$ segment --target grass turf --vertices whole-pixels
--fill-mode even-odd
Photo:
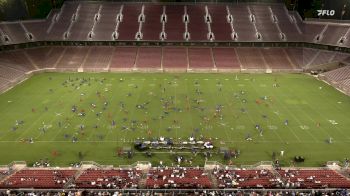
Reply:
[[[297,155],[303,155],[307,160],[299,166],[318,166],[329,160],[343,160],[349,156],[350,132],[350,98],[324,83],[309,76],[298,74],[152,74],[131,73],[125,74],[100,73],[96,74],[80,73],[44,73],[33,77],[0,96],[0,164],[7,164],[15,160],[24,160],[30,163],[47,158],[54,165],[64,166],[83,160],[91,160],[103,164],[129,164],[142,160],[150,161],[157,164],[160,160],[167,164],[172,163],[173,155],[166,153],[155,154],[151,159],[142,154],[137,154],[131,159],[115,156],[118,148],[132,146],[135,139],[161,136],[186,139],[192,135],[197,137],[201,135],[214,141],[215,146],[241,150],[241,155],[232,161],[235,165],[250,164],[271,159],[272,152],[286,151],[283,157],[277,156],[284,165],[289,165],[291,158]],[[194,165],[203,165],[204,157],[200,155],[194,157]],[[208,159],[226,163],[222,155],[218,154]],[[263,136],[254,128],[257,123],[263,128]],[[163,104],[168,101],[169,114],[165,114]],[[214,115],[217,105],[222,105],[221,113]],[[86,117],[81,117],[76,114],[85,109]],[[77,113],[71,111],[73,105],[77,106]],[[244,140],[248,134],[252,137],[252,141]],[[328,138],[333,138],[333,144],[326,143]],[[72,143],[72,137],[78,137],[78,142]],[[140,109],[135,106],[145,104],[145,109]],[[188,158],[193,155],[180,150]],[[85,125],[83,131],[79,130],[79,125]],[[33,137],[34,143],[25,142]],[[112,120],[116,120],[116,127],[112,126]],[[16,120],[23,123],[16,126]],[[280,87],[272,87],[275,82]],[[78,152],[82,152],[83,156],[79,157]],[[289,121],[288,125],[284,124],[285,120]],[[82,83],[83,78],[88,81]],[[100,113],[99,118],[95,113]],[[90,104],[96,104],[95,108]],[[123,110],[121,104],[125,105]],[[133,120],[137,121],[132,125]],[[124,79],[121,83],[120,78]]]

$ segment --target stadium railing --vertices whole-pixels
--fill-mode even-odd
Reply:
[[[230,170],[239,168],[235,165],[224,165],[217,161],[206,161],[204,167],[204,169],[209,170],[211,170],[215,168],[224,169],[228,169]]]
[[[327,193],[336,191],[340,191],[341,189],[332,188],[316,189],[258,189],[260,188],[254,189],[249,189],[230,188],[226,189],[88,189],[89,192],[107,192],[111,193],[115,192],[124,193],[140,193],[144,192],[153,193],[177,193],[200,192],[207,192],[227,193],[238,192],[256,193],[260,193],[264,195],[267,193],[293,192],[302,193],[313,193],[317,192],[322,193]],[[14,189],[11,191],[19,191],[23,193],[34,193],[51,192],[49,193],[56,192],[66,192],[68,191],[73,192],[88,191],[85,189],[33,189]],[[0,193],[8,190],[0,189]],[[286,194],[289,195],[291,194]]]
[[[9,165],[8,163],[8,168],[13,168],[15,166],[22,165],[27,166],[27,163],[24,161],[15,161],[11,162]]]
[[[327,160],[326,165],[335,165],[333,164],[341,165],[341,162],[339,161],[328,161]]]
[[[151,163],[147,161],[139,161],[137,162],[136,162],[130,165],[119,165],[119,168],[122,169],[130,169],[142,167],[151,167]]]
[[[85,167],[83,166],[91,166],[91,165],[101,169],[112,169],[113,167],[113,165],[102,165],[97,163],[93,161],[83,161],[80,163],[80,167],[83,168]]]
[[[263,161],[259,162],[253,165],[242,165],[241,168],[248,169],[256,169],[260,167],[271,167],[273,166],[273,162],[271,161]]]

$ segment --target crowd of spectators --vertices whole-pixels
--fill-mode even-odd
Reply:
[[[276,184],[281,181],[276,177],[268,170],[264,169],[258,170],[251,170],[229,169],[225,169],[216,168],[212,171],[213,177],[214,175],[217,180],[218,186],[220,188],[267,188],[276,187]]]
[[[89,169],[84,171],[73,183],[73,187],[79,188],[83,188],[106,189],[124,189],[128,188],[130,189],[134,189],[138,188],[138,183],[140,179],[141,175],[141,171],[137,169],[128,169],[120,170],[116,169],[110,170],[93,169]]]
[[[49,191],[44,190],[32,191],[9,191],[11,190],[0,191],[0,196],[15,196],[19,195],[26,196],[83,196],[120,196],[125,195],[136,196],[140,195],[151,196],[164,196],[183,195],[214,196],[243,196],[247,195],[256,196],[262,195],[275,196],[282,196],[286,195],[291,196],[298,196],[296,195],[305,196],[325,196],[332,195],[341,196],[345,196],[349,195],[349,191],[344,189],[328,190],[264,190],[207,190],[205,189],[201,190],[197,189],[197,190],[144,190],[132,190],[110,191],[100,191],[96,190],[92,191],[82,191],[78,190],[74,191]]]
[[[147,175],[146,187],[154,189],[155,188],[179,188],[184,189],[182,188],[188,189],[195,188],[193,189],[201,188],[199,189],[206,188],[212,188],[211,182],[206,171],[202,168],[193,168],[177,167],[175,168],[161,167],[159,168],[154,168],[149,171]]]
[[[94,168],[86,169],[80,168],[58,169],[44,168],[27,168],[16,170],[0,169],[0,189],[38,189],[95,190],[129,190],[142,191],[146,189],[155,191],[164,189],[169,190],[210,190],[223,189],[227,190],[234,189],[270,189],[274,190],[307,189],[335,189],[339,188],[346,189],[350,188],[349,174],[343,171],[337,171],[329,169],[282,169],[276,170],[272,168],[268,169],[250,168],[252,169],[221,167],[216,167],[211,169],[198,167],[176,167],[158,166],[141,170],[139,167],[131,168],[108,168],[110,169]]]

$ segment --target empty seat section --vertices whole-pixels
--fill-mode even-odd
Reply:
[[[271,14],[267,6],[261,5],[251,5],[250,7],[252,12],[255,16],[255,23],[258,31],[262,36],[262,40],[265,41],[280,41],[281,39],[279,32],[280,33],[278,29],[272,19]]]
[[[25,55],[24,52],[24,50],[14,50],[12,51],[5,52],[1,54],[0,53],[0,58],[4,58],[5,60],[3,61],[15,68],[21,70],[25,72],[31,71],[36,69]]]
[[[189,67],[192,69],[210,69],[214,68],[212,57],[211,49],[209,48],[188,48]]]
[[[10,81],[4,78],[1,78],[0,76],[0,92],[2,92],[6,90],[8,88],[9,88],[11,83],[10,82]],[[3,172],[0,176],[1,177],[7,175],[4,173]]]
[[[292,69],[294,68],[291,63],[288,59],[282,48],[264,48],[260,50],[262,53],[266,62],[270,68],[275,69]]]
[[[311,65],[320,65],[329,63],[334,60],[333,59],[333,58],[336,54],[335,52],[325,51],[320,51],[317,56],[314,60],[314,61],[311,62]]]
[[[350,93],[350,79],[346,79],[341,81],[340,81],[337,86],[343,90],[348,93]]]
[[[303,35],[299,33],[298,29],[297,28],[293,22],[292,24],[291,18],[289,15],[288,11],[285,7],[284,5],[272,5],[270,6],[273,12],[273,13],[277,18],[277,22],[283,34],[284,33],[286,36],[286,40],[289,41],[299,41],[301,40]],[[301,29],[300,29],[301,31],[303,30]]]
[[[113,56],[111,62],[111,69],[116,68],[133,68],[135,63],[136,58],[137,48],[135,47],[118,47],[116,48],[115,48]]]
[[[103,6],[100,14],[100,18],[99,21],[95,24],[93,40],[102,40],[100,41],[107,40],[112,40],[112,34],[115,30],[117,22],[117,16],[120,10],[120,4],[103,2]]]
[[[56,54],[53,54],[52,51],[52,47],[41,47],[37,48],[30,48],[25,50],[25,51],[34,63],[40,68],[45,68],[49,66],[50,65],[47,65],[46,61],[50,58]]]
[[[305,24],[304,31],[304,40],[307,42],[314,42],[317,35],[319,35],[321,33],[325,26],[324,25],[314,24]]]
[[[263,58],[258,48],[236,48],[236,52],[241,63],[243,69],[266,69]]]
[[[162,30],[161,15],[163,12],[163,6],[157,5],[146,5],[144,11],[145,17],[145,21],[142,26],[143,40],[159,40],[160,38],[160,34]]]
[[[345,44],[346,47],[350,47],[350,37],[348,36],[346,41]]]
[[[57,16],[58,12],[58,10],[51,10],[49,14],[46,19],[40,20],[36,20],[22,21],[22,23],[25,27],[34,37],[34,41],[46,41],[46,39],[47,31],[51,24],[54,17],[55,18]]]
[[[161,48],[159,47],[140,47],[139,49],[138,56],[136,64],[137,68],[156,68],[160,69],[161,67]]]
[[[350,66],[347,66],[343,67],[333,70],[330,71],[322,74],[322,76],[324,76],[326,80],[334,84],[335,84],[343,80],[348,79],[350,78]]]
[[[350,63],[350,54],[345,53],[337,52],[334,58],[334,61],[337,62],[345,62]]]
[[[112,57],[113,49],[112,47],[104,46],[100,46],[96,47],[91,47],[87,57],[86,60],[87,61],[84,61],[83,67],[84,69],[97,70],[101,70],[107,68],[109,62]]]
[[[99,4],[89,3],[82,3],[80,9],[78,13],[78,18],[76,22],[75,22],[70,30],[70,33],[69,40],[77,40],[79,41],[88,39],[88,35],[89,33],[92,29],[94,23],[94,19],[95,15],[98,11],[100,5]]]
[[[183,41],[184,39],[183,35],[185,31],[185,24],[183,23],[184,7],[185,6],[177,5],[167,5],[166,8],[167,22],[165,26],[165,31],[167,36],[167,40],[172,41]]]
[[[64,33],[67,31],[70,24],[71,23],[73,14],[75,13],[79,4],[72,2],[66,2],[61,9],[61,12],[59,13],[58,20],[59,21],[55,22],[52,28],[47,36],[47,40],[63,40]]]
[[[123,21],[120,23],[119,28],[119,40],[135,40],[135,36],[139,29],[139,25],[138,18],[141,12],[141,5],[134,5],[128,4],[124,6],[123,13]]]
[[[25,74],[25,73],[19,70],[11,68],[12,67],[8,67],[6,66],[0,65],[0,77],[6,79],[6,80],[14,82],[15,81],[18,79],[22,78]]]
[[[206,22],[205,24],[205,10],[204,6],[200,5],[190,5],[188,6],[187,7],[187,12],[189,16],[189,19],[188,30],[190,34],[190,39],[193,40],[207,40],[208,27]]]
[[[238,4],[239,5],[230,6],[230,13],[231,13],[233,17],[233,21],[234,29],[238,36],[236,41],[255,41],[257,40],[254,27],[250,20],[250,18],[247,7],[246,5],[242,5]]]
[[[349,28],[349,26],[331,25],[329,25],[325,32],[323,34],[323,39],[322,37],[321,43],[329,45],[338,45],[341,38],[341,37],[345,35]]]
[[[0,53],[0,65],[4,65],[24,72],[31,71],[24,66],[23,67],[23,63],[20,58],[16,58],[14,51],[6,51],[8,52],[4,52]]]
[[[312,63],[313,60],[316,56],[319,51],[315,49],[303,48],[303,65],[306,66]]]
[[[80,67],[88,51],[88,47],[70,47],[66,49],[66,50],[63,57],[62,57],[58,63],[56,68],[65,68],[76,69]]]
[[[10,40],[9,44],[13,44],[24,43],[28,41],[26,37],[24,29],[23,29],[19,23],[0,23],[0,28],[10,39]]]
[[[220,41],[226,41],[231,40],[231,27],[227,20],[227,14],[226,7],[222,5],[211,5],[207,7],[212,18],[211,29],[214,34],[215,38],[215,40]]]
[[[33,37],[33,41],[45,41],[46,39],[46,32],[50,25],[51,21],[52,20],[37,20],[39,21],[23,22],[22,23],[26,28],[32,35]]]
[[[213,48],[212,51],[213,51],[213,55],[215,62],[217,68],[222,69],[240,69],[240,64],[234,48]]]
[[[299,66],[297,67],[302,67],[304,66],[303,55],[303,49],[301,48],[286,48],[284,49],[286,53],[289,57],[293,64]]]
[[[65,48],[63,47],[51,47],[49,53],[48,51],[45,61],[45,65],[46,63],[45,67],[50,68],[52,68],[59,59],[61,55],[65,52]]]
[[[178,47],[164,47],[163,50],[163,68],[165,69],[180,68],[184,68],[186,69],[188,67],[187,56],[186,48]]]

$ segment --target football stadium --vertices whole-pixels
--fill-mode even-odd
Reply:
[[[33,0],[11,1],[0,1],[0,128],[0,195],[350,195],[350,179],[350,2],[346,0],[294,0],[180,1],[65,1]]]

